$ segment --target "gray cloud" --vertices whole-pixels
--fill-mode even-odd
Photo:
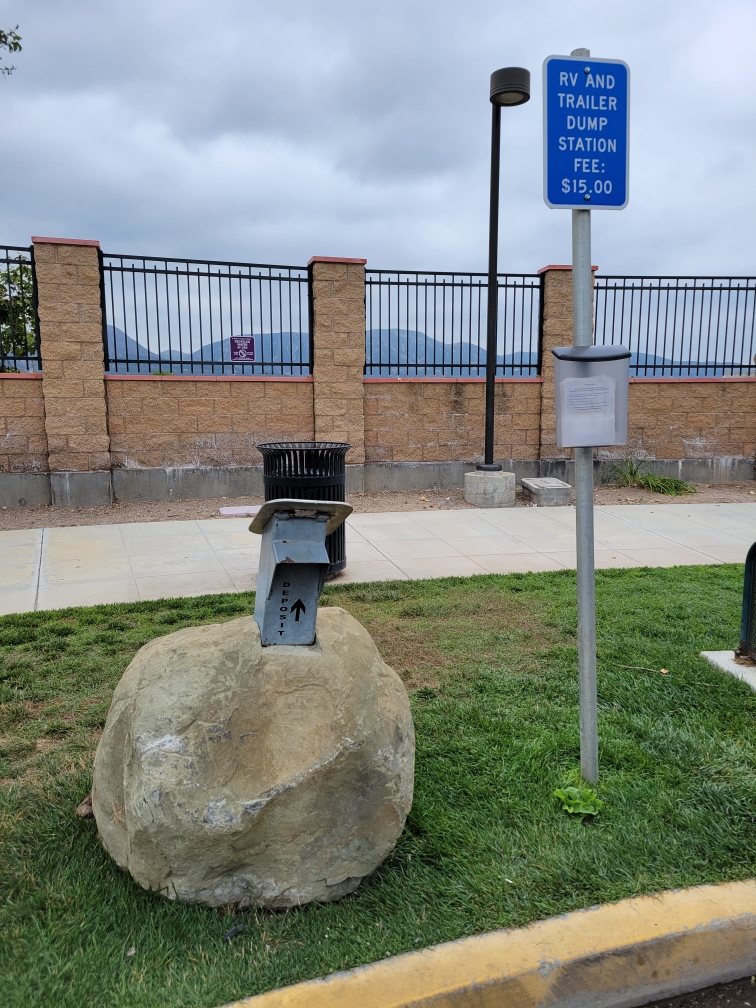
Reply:
[[[0,83],[5,130],[1,240],[26,245],[31,233],[100,238],[105,250],[301,264],[312,254],[365,255],[373,266],[439,269],[483,269],[486,250],[489,121],[488,74],[498,66],[517,63],[533,72],[533,101],[504,115],[501,260],[504,269],[527,270],[569,259],[569,213],[546,209],[541,196],[541,64],[545,56],[585,45],[596,55],[624,58],[632,71],[631,201],[626,211],[594,213],[594,258],[604,272],[755,273],[754,216],[749,189],[756,150],[756,76],[751,55],[756,17],[753,4],[721,0],[716,9],[701,0],[639,0],[628,6],[589,0],[534,0],[525,8],[508,0],[394,0],[370,6],[350,0],[289,0],[285,6],[246,0],[132,0],[127,4],[89,0],[0,0],[0,25],[20,24],[24,45],[14,76]]]

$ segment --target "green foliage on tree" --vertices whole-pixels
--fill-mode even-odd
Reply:
[[[21,36],[17,34],[18,24],[15,28],[6,32],[0,29],[0,49],[4,49],[11,53],[21,51]],[[0,69],[0,75],[9,75],[15,70],[15,66],[2,66]]]
[[[33,290],[32,267],[29,261],[19,255],[0,267],[0,372],[17,371],[12,358],[20,358],[36,355],[37,347]]]

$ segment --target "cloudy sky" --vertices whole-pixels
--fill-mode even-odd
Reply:
[[[32,234],[100,239],[105,252],[203,257],[301,265],[313,254],[364,256],[374,268],[484,269],[486,253],[489,139],[488,76],[497,66],[523,65],[533,72],[532,102],[503,112],[501,268],[521,272],[570,259],[570,213],[546,208],[542,199],[541,65],[545,56],[588,46],[594,56],[624,58],[632,73],[630,205],[622,212],[593,212],[594,258],[604,273],[756,274],[756,207],[752,198],[756,157],[756,4],[751,0],[530,0],[526,5],[508,0],[285,0],[0,0],[0,28],[20,27],[24,49],[12,58],[17,72],[0,82],[3,123],[1,242],[26,246]]]

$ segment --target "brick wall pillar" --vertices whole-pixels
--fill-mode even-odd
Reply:
[[[104,505],[111,502],[111,462],[105,393],[100,286],[99,241],[33,237],[37,284],[46,432],[48,443],[52,503],[58,506]]]
[[[314,256],[308,264],[312,272],[313,377],[314,381],[314,428],[316,441],[349,441],[353,446],[346,459],[348,465],[362,464],[365,460],[365,444],[363,398],[363,378],[365,358],[365,259],[350,259]]]
[[[553,347],[573,345],[572,293],[572,267],[567,265],[549,265],[537,271],[543,276],[541,368],[542,378],[539,459],[572,459],[573,449],[556,448],[556,436],[554,374],[554,358],[552,352]],[[592,267],[593,272],[598,268]]]

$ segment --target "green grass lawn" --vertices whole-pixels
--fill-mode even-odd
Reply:
[[[402,675],[411,692],[417,737],[416,789],[412,812],[394,853],[355,893],[338,903],[281,912],[227,912],[173,903],[141,889],[117,869],[98,842],[95,824],[73,813],[90,788],[92,756],[117,681],[136,649],[159,634],[252,612],[252,594],[94,607],[0,617],[0,1005],[56,1008],[219,1005],[229,1000],[427,945],[642,893],[751,876],[756,869],[756,697],[746,685],[715,670],[698,657],[699,650],[732,647],[738,639],[742,566],[601,571],[597,576],[602,811],[594,822],[565,814],[552,793],[579,764],[574,572],[328,587],[323,602],[345,607],[368,627],[386,660]],[[230,943],[221,941],[225,931],[243,921],[247,929]]]

